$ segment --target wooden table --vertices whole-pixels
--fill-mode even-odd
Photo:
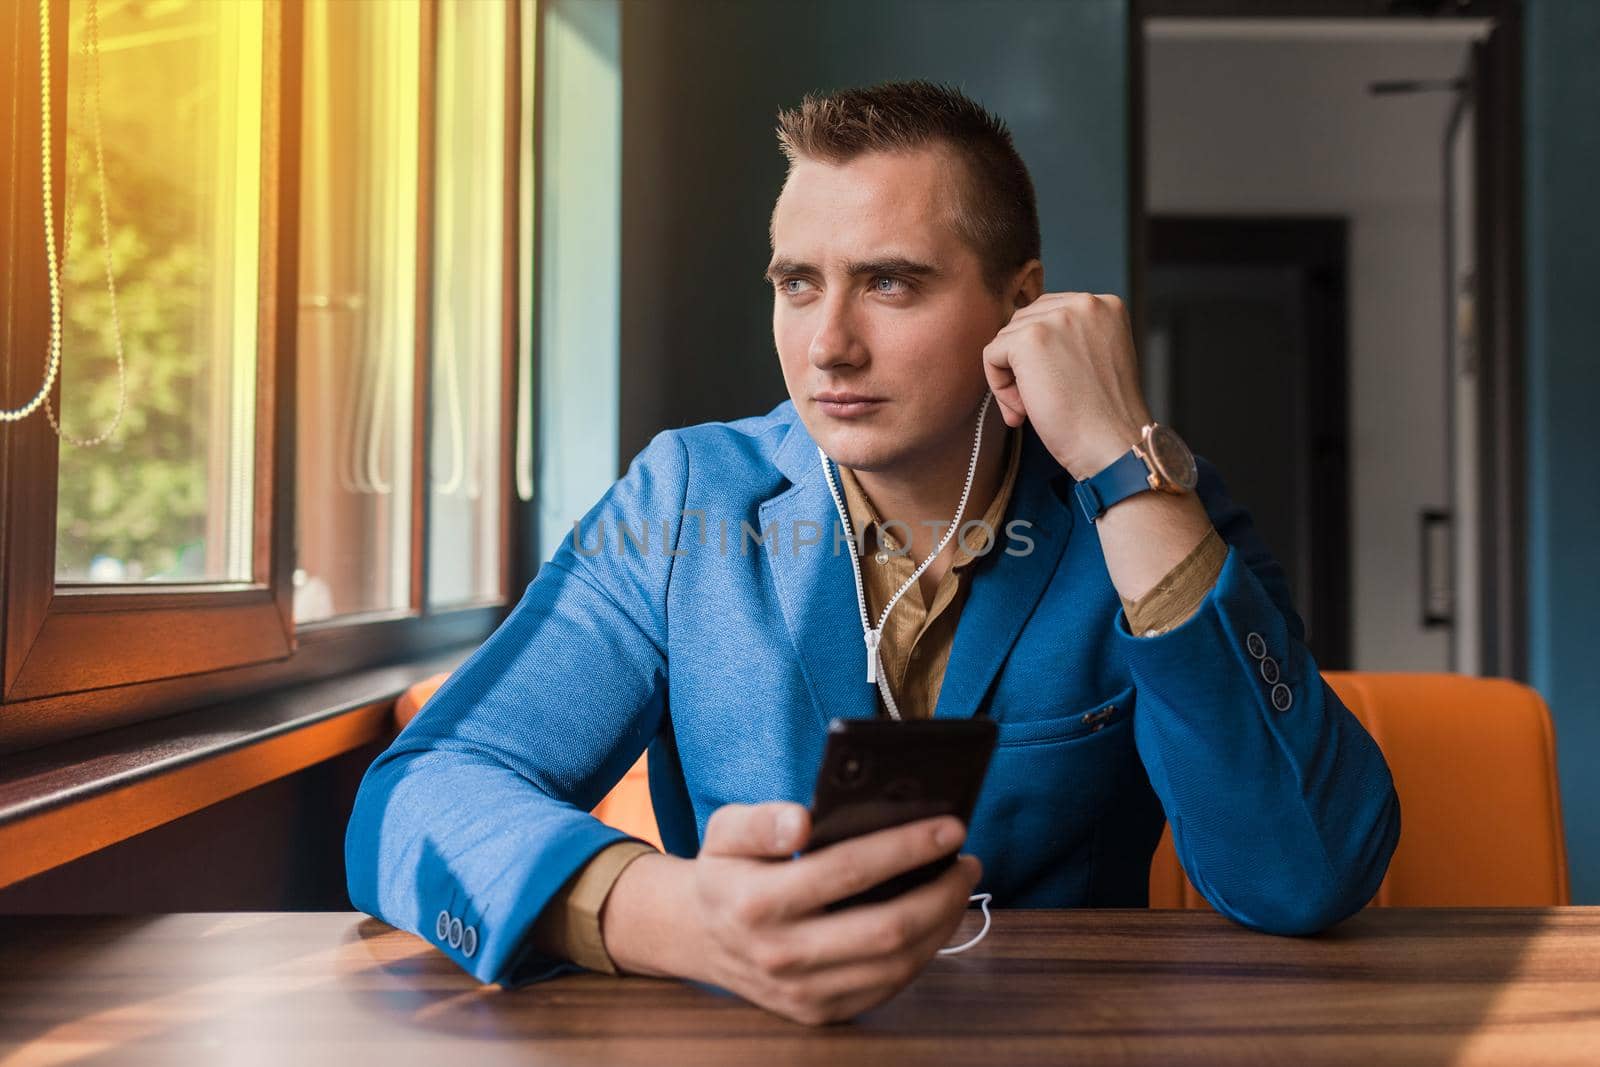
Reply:
[[[180,914],[142,917],[0,917],[0,1063],[383,1065],[602,1064],[821,1064],[980,1063],[1001,1067],[1029,1063],[1398,1064],[1600,1064],[1600,907],[1502,910],[1370,910],[1319,937],[1300,939],[1255,934],[1206,911],[997,911],[988,939],[965,954],[938,958],[895,1000],[846,1024],[813,1029],[787,1022],[717,990],[681,982],[584,974],[510,991],[478,984],[426,942],[357,913]]]

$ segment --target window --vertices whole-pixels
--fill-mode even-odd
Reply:
[[[506,133],[506,41],[503,9],[492,5],[453,4],[440,7],[437,96],[438,161],[434,219],[435,279],[433,310],[432,471],[432,517],[428,600],[439,606],[492,599],[501,586],[500,495],[492,490],[505,479],[501,451],[492,445],[500,436],[503,398],[502,363],[509,340],[502,322],[507,299],[507,160],[513,157]]]
[[[531,57],[533,4],[344,3],[339,0],[219,4],[209,1],[24,0],[0,10],[0,67],[42,73],[5,84],[0,137],[19,163],[0,172],[0,241],[15,268],[0,275],[0,408],[17,416],[0,423],[0,753],[258,690],[480,640],[502,617],[511,590],[514,434],[530,336],[518,323],[519,235],[528,232],[526,62]],[[62,328],[59,375],[50,380],[51,291],[44,188],[48,171]]]
[[[56,574],[58,582],[250,581],[253,461],[261,174],[262,8],[181,0],[163,5],[107,5],[103,22],[87,25],[75,3],[67,81],[72,88],[67,123],[62,292],[61,441],[58,478]],[[73,443],[110,433],[99,447]],[[121,346],[126,370],[119,375],[115,351]],[[115,268],[107,271],[107,238]]]
[[[298,566],[295,573],[294,618],[308,623],[341,615],[404,610],[410,606],[417,278],[422,5],[404,0],[379,5],[314,0],[305,6],[298,329],[297,420],[300,457],[296,478]]]

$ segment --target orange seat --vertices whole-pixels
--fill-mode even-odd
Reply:
[[[1401,838],[1373,904],[1379,906],[1550,906],[1570,903],[1552,724],[1547,707],[1535,690],[1514,681],[1447,674],[1328,672],[1323,677],[1381,747],[1395,782],[1401,809]],[[1208,906],[1181,871],[1167,827],[1153,859],[1150,882],[1150,906],[1203,908]]]
[[[1544,906],[1570,903],[1552,731],[1548,709],[1535,690],[1515,682],[1445,674],[1326,672],[1324,677],[1379,744],[1395,780],[1402,813],[1402,834],[1387,874],[1373,902],[1376,906]],[[643,755],[592,812],[603,821],[660,847],[648,789],[646,759]],[[1150,867],[1150,906],[1208,908],[1177,863],[1168,828],[1164,833]],[[402,728],[445,679],[442,674],[412,687],[397,702],[396,717]]]

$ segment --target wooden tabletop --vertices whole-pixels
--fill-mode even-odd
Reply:
[[[1371,909],[1318,938],[1284,938],[1251,932],[1205,911],[1087,910],[999,910],[986,940],[964,954],[937,958],[899,997],[850,1023],[812,1029],[772,1016],[718,990],[681,982],[582,973],[512,991],[478,984],[428,943],[358,913],[225,913],[120,917],[0,916],[0,1062],[12,1063],[445,1065],[638,1063],[779,1064],[1040,1063],[1398,1064],[1600,1064],[1600,907],[1496,910]]]

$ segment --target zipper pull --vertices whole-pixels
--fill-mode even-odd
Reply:
[[[864,636],[867,652],[867,683],[876,684],[877,680],[878,658],[878,651],[881,634],[881,629],[865,629]]]

